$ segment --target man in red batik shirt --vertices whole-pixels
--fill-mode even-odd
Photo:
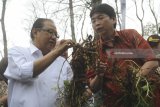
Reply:
[[[100,55],[100,66],[101,70],[97,72],[93,71],[95,70],[90,70],[87,74],[87,75],[89,79],[89,83],[91,90],[95,93],[99,91],[100,90],[102,90],[103,102],[103,104],[99,107],[124,107],[124,103],[119,100],[124,94],[122,85],[121,85],[119,81],[124,81],[125,77],[126,77],[128,72],[127,67],[131,64],[136,63],[138,67],[139,66],[141,67],[139,71],[136,75],[139,76],[144,76],[153,71],[153,68],[157,67],[159,62],[155,61],[155,57],[151,48],[149,45],[138,32],[132,29],[129,29],[118,31],[115,30],[116,26],[116,14],[114,10],[110,5],[106,4],[100,4],[92,9],[90,14],[92,25],[96,35],[98,36],[96,41],[99,47],[98,46],[98,51]]]

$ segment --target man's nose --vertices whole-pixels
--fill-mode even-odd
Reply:
[[[95,21],[95,26],[99,26],[100,25],[100,21],[98,20]]]
[[[51,38],[53,40],[57,40],[57,37],[54,35],[52,35]]]

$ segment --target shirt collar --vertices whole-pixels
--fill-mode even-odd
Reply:
[[[99,40],[102,45],[107,45],[107,42],[111,41],[115,41],[120,38],[120,36],[116,30],[115,32],[114,30],[113,39],[108,41],[103,41],[101,37],[100,38]]]
[[[115,38],[120,38],[120,36],[116,30],[114,33]]]
[[[34,53],[39,51],[39,52],[43,53],[32,43],[31,43],[29,48],[31,53],[31,54],[35,54]]]

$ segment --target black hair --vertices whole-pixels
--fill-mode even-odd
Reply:
[[[30,34],[32,41],[34,38],[32,30],[33,32],[33,29],[38,28],[42,28],[44,26],[44,22],[47,21],[53,21],[51,19],[43,18],[40,18],[36,19],[36,20],[33,24]]]
[[[103,3],[104,4],[100,4],[94,7],[93,8],[90,13],[90,18],[94,15],[92,14],[99,13],[103,13],[107,15],[111,18],[116,18],[116,14],[114,8],[107,4]],[[116,24],[115,22],[114,28],[116,28]]]

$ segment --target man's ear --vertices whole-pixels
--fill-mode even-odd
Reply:
[[[114,17],[112,18],[115,23],[117,22],[117,18]]]
[[[38,30],[34,28],[33,30],[32,28],[32,34],[35,35],[37,34]]]
[[[35,35],[36,37],[38,30],[39,32],[39,30],[35,28],[31,30],[33,31],[32,32],[33,38],[35,38]]]

